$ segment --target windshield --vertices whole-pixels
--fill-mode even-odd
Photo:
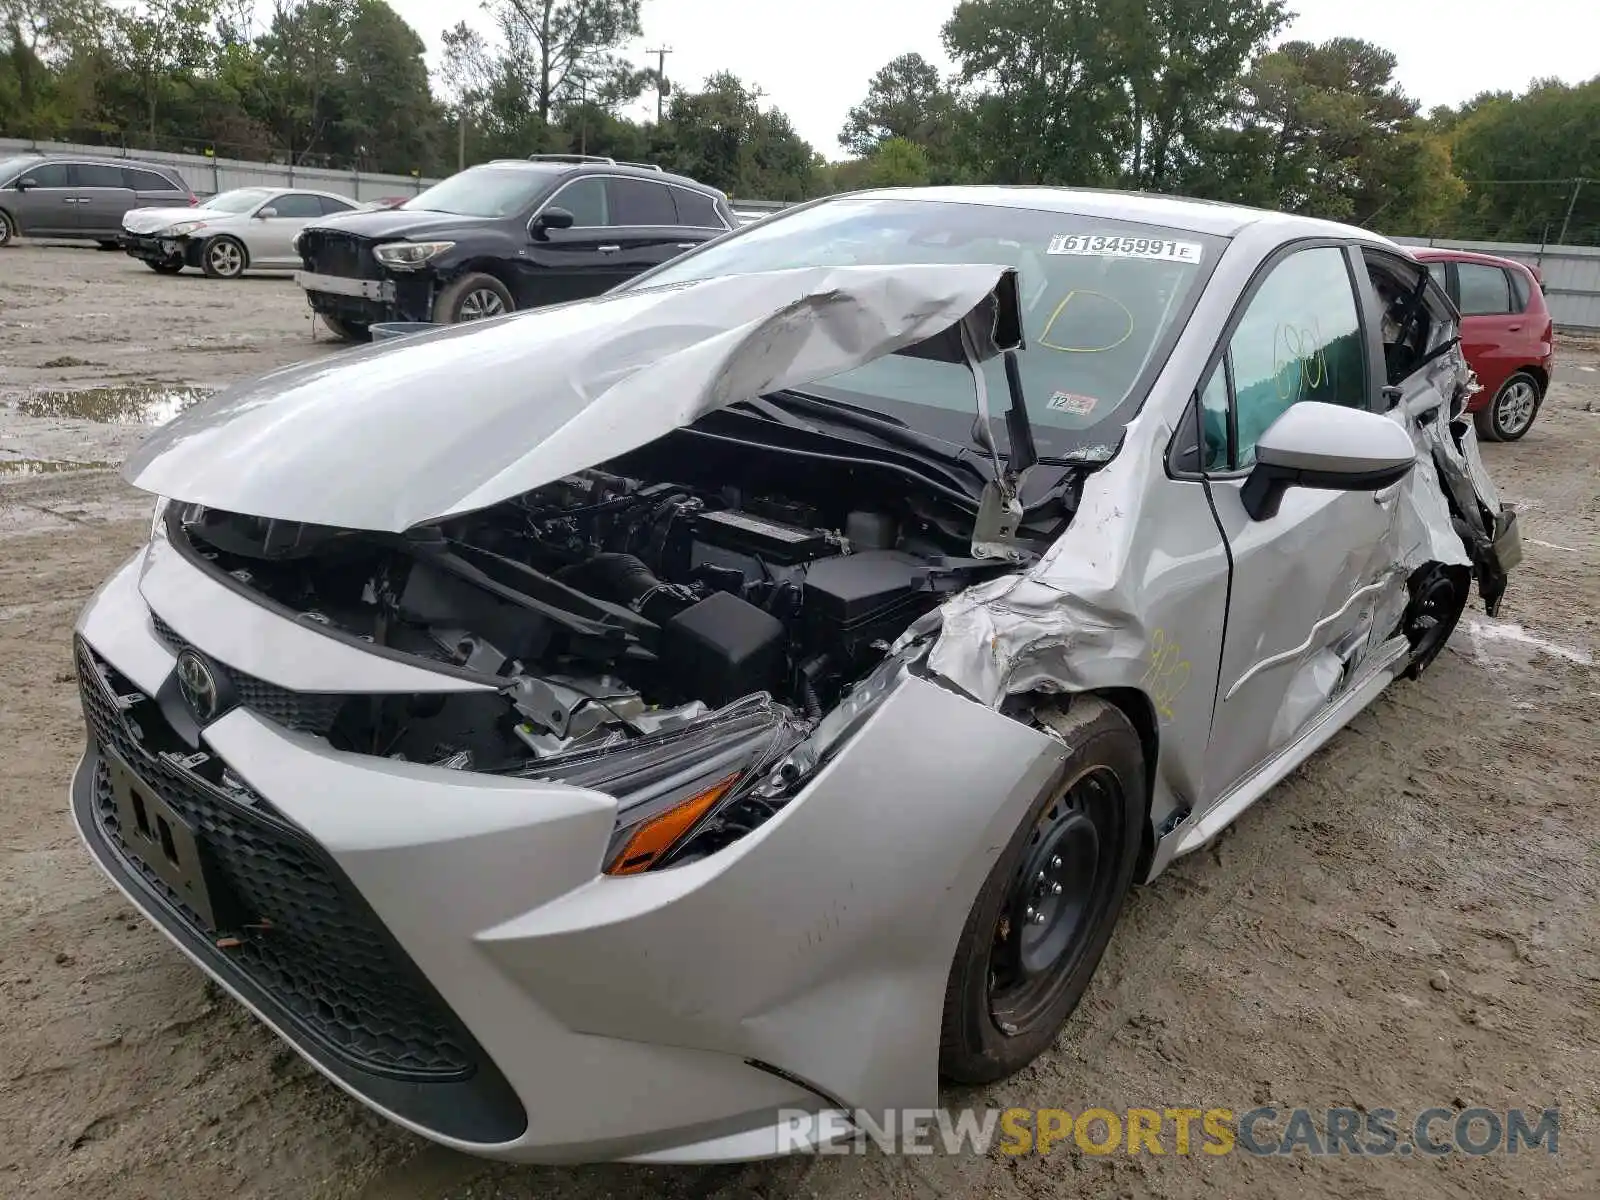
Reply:
[[[501,217],[514,214],[530,206],[538,195],[550,184],[553,173],[537,168],[478,166],[459,173],[425,190],[397,207],[406,210],[420,210],[479,217]]]
[[[13,176],[20,175],[23,169],[42,160],[39,156],[25,155],[0,159],[0,184],[9,184],[12,180]]]
[[[252,210],[272,195],[271,189],[259,188],[243,188],[220,193],[195,206],[215,212],[235,214],[244,213]]]
[[[846,198],[765,219],[641,278],[639,286],[652,287],[729,274],[814,266],[914,263],[964,263],[1014,266],[1019,270],[1026,348],[1019,356],[1023,384],[1038,451],[1046,457],[1103,459],[1111,454],[1124,423],[1132,417],[1226,239],[1145,224],[1033,209],[896,198]],[[968,444],[975,406],[973,382],[964,366],[892,355],[809,386],[805,389],[875,409],[957,443]],[[1002,361],[985,364],[992,415],[1000,413],[1008,401]],[[1004,443],[1003,423],[994,421],[996,437]]]

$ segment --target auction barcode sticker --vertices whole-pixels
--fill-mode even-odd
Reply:
[[[1194,242],[1116,235],[1063,235],[1052,236],[1046,252],[1052,255],[1075,255],[1130,258],[1183,262],[1196,265],[1201,262],[1202,244]]]

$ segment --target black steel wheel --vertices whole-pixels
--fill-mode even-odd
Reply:
[[[1016,1072],[1049,1047],[1080,999],[1105,950],[1132,881],[1144,811],[1145,779],[1143,750],[1137,733],[1122,711],[1095,696],[1076,697],[1066,711],[1046,713],[1042,719],[1070,748],[1064,770],[1035,802],[991,872],[967,917],[947,987],[941,1042],[940,1071],[946,1077],[962,1084],[988,1083]]]
[[[1403,620],[1403,632],[1412,645],[1411,659],[1404,674],[1406,678],[1416,679],[1428,668],[1447,643],[1464,610],[1470,587],[1470,578],[1464,569],[1431,564],[1414,575],[1410,582],[1410,599]]]

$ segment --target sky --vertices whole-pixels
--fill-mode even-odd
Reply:
[[[656,59],[645,51],[661,46],[671,47],[666,63],[668,78],[691,90],[717,70],[730,70],[765,93],[762,103],[787,112],[800,135],[830,160],[845,156],[836,139],[849,109],[863,97],[873,72],[899,54],[915,50],[948,72],[939,33],[956,0],[643,0],[643,38],[625,51],[639,66]],[[1284,36],[1316,41],[1352,35],[1384,46],[1398,56],[1397,79],[1425,111],[1438,104],[1457,104],[1485,90],[1523,90],[1532,78],[1555,76],[1573,84],[1600,73],[1600,5],[1591,0],[1419,0],[1289,0],[1298,15]],[[492,28],[477,0],[389,0],[428,43],[430,66],[437,67],[440,31],[463,19],[490,34]],[[650,95],[631,116],[654,115],[654,98]]]

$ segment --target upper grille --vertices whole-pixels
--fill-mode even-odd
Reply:
[[[319,1045],[365,1071],[417,1081],[463,1079],[477,1067],[470,1038],[368,906],[321,849],[244,788],[233,790],[214,784],[186,766],[179,755],[151,751],[169,730],[154,701],[145,698],[80,641],[77,658],[82,703],[96,746],[115,755],[191,825],[211,867],[248,924],[240,930],[208,931],[199,916],[131,852],[119,826],[111,794],[110,770],[102,757],[94,776],[94,819],[126,869],[137,875],[214,948],[212,952],[246,975],[282,1009],[281,1015]]]
[[[342,694],[298,692],[268,682],[229,666],[226,671],[240,702],[246,708],[290,729],[326,736],[348,697]],[[192,646],[152,609],[150,616],[157,635],[176,653]]]
[[[324,229],[314,229],[306,232],[301,241],[314,272],[327,275],[368,279],[382,278],[382,273],[371,251],[371,244],[367,239]]]

